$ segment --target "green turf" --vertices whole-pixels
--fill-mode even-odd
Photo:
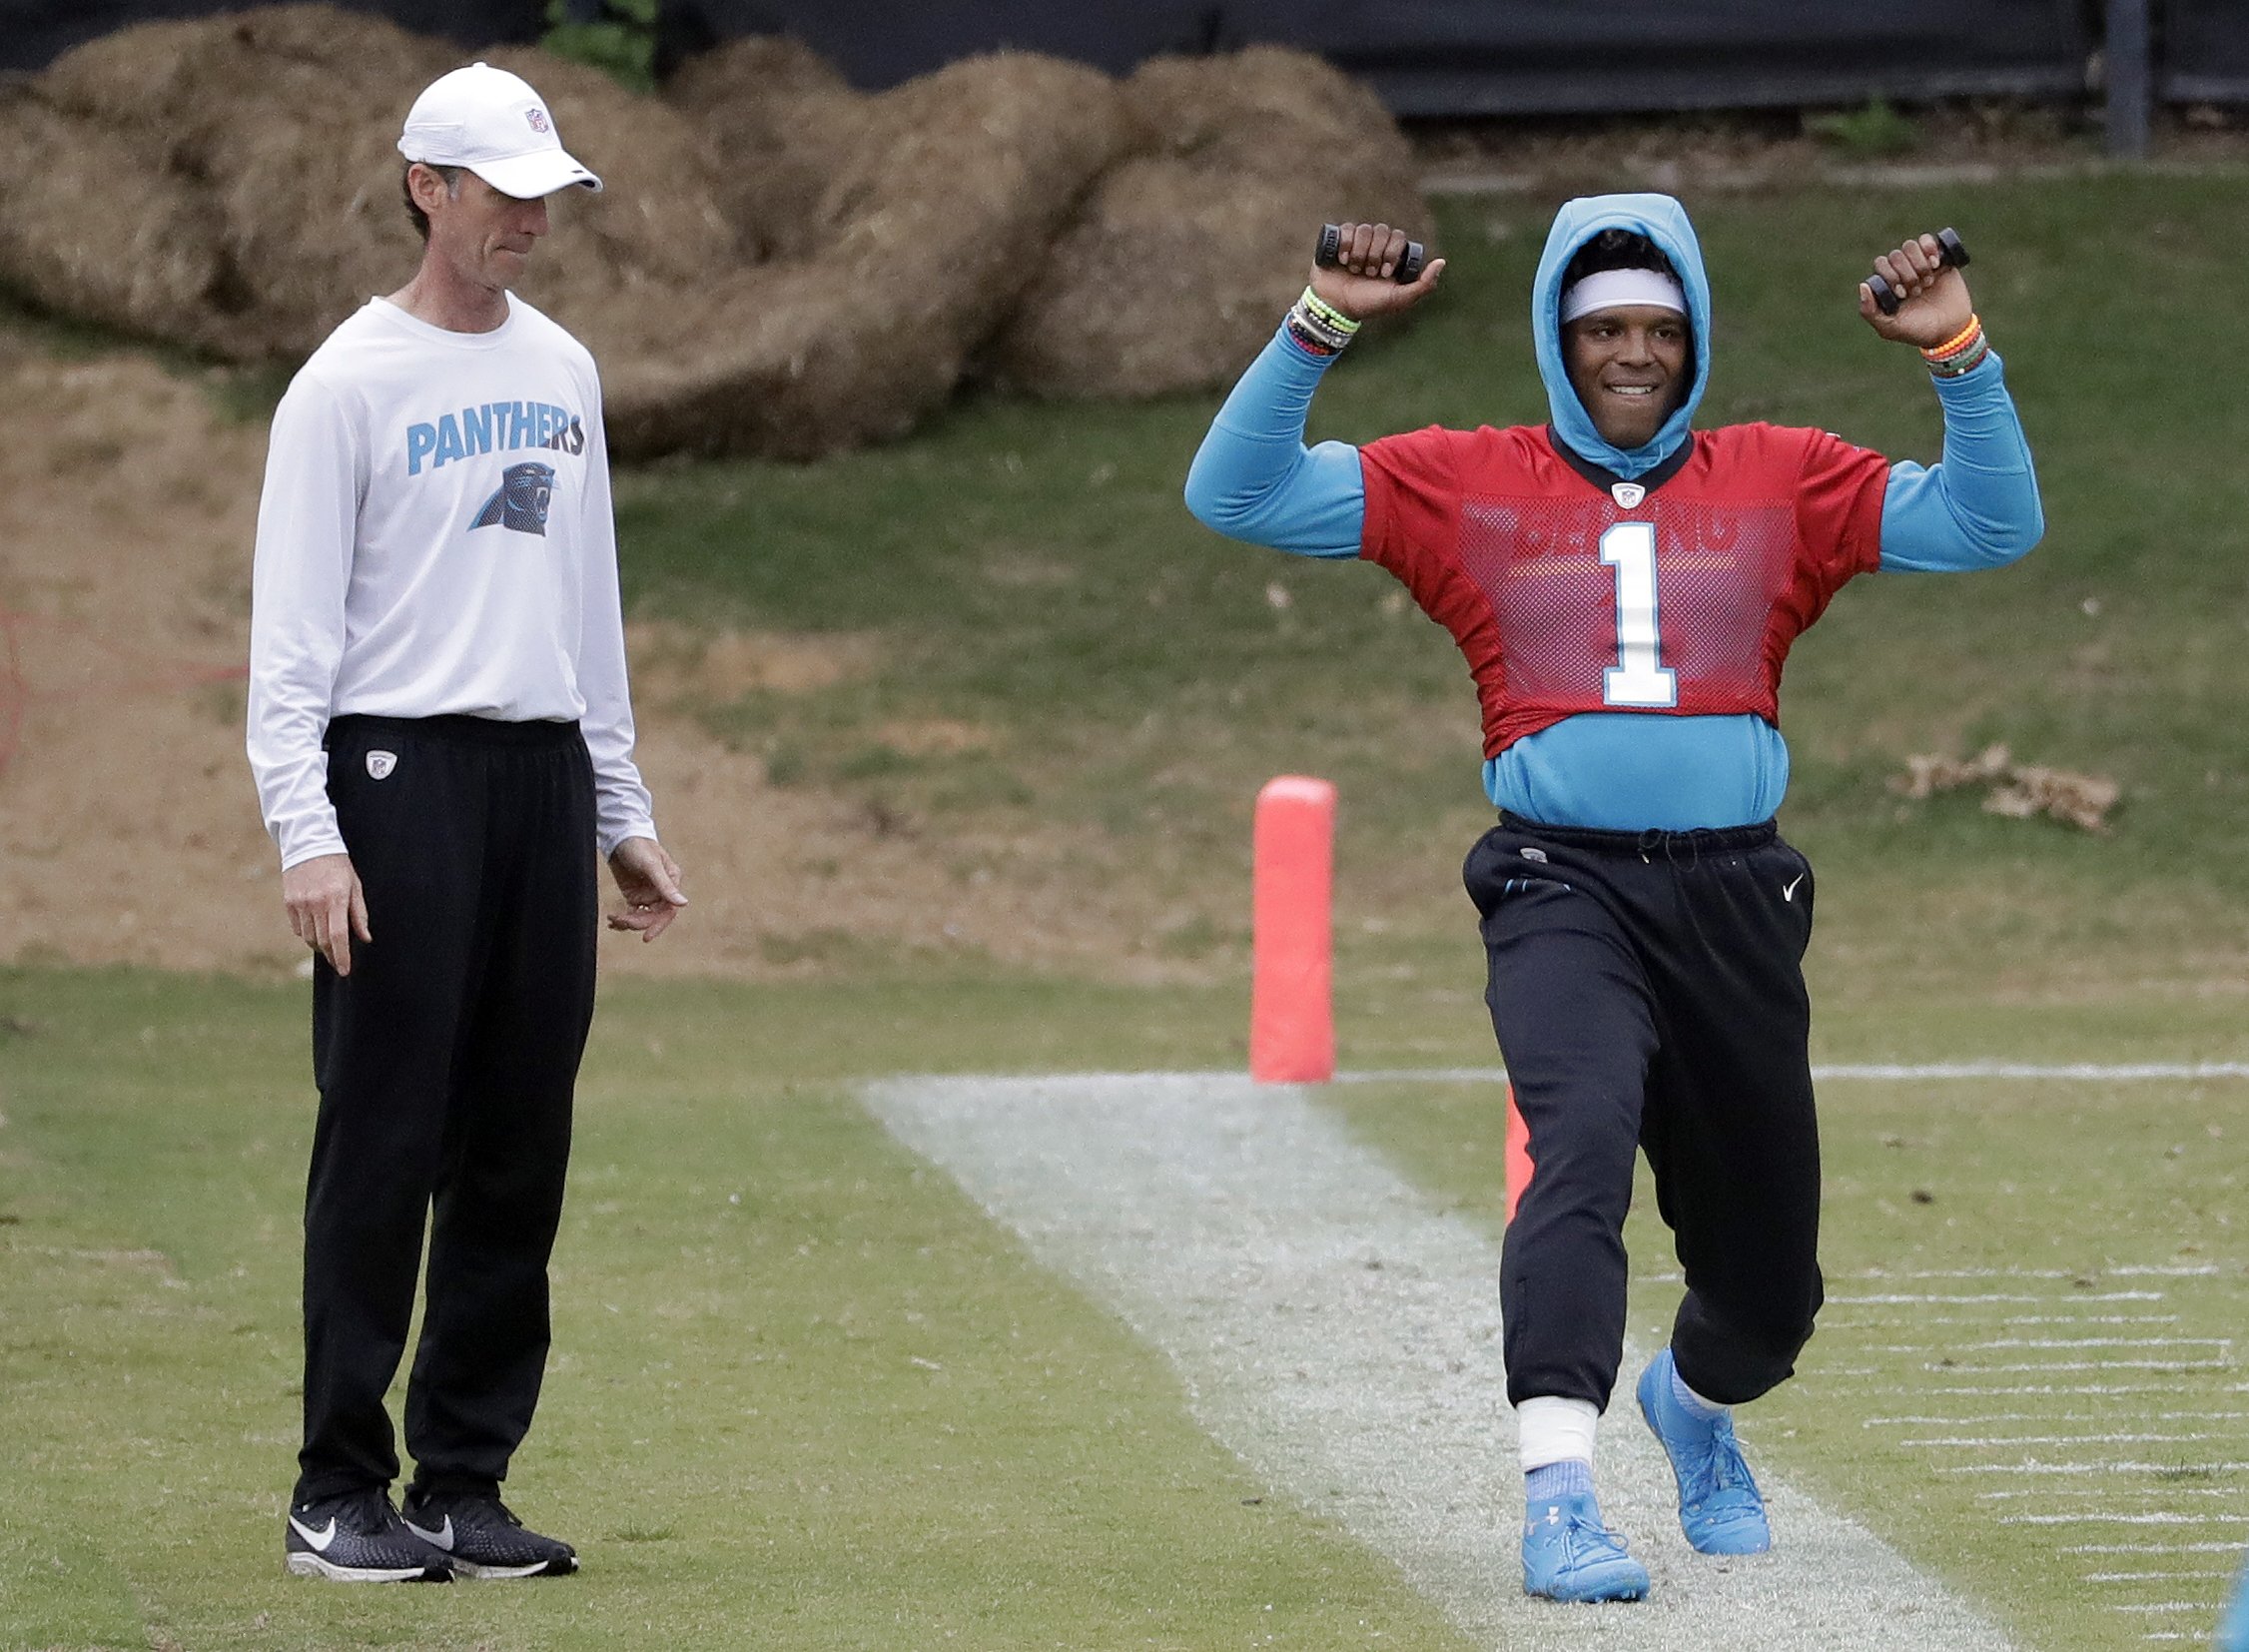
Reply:
[[[541,1423],[523,1460],[524,1507],[587,1542],[595,1570],[553,1589],[369,1597],[280,1578],[277,1515],[295,1428],[295,1226],[310,1124],[302,989],[133,973],[0,972],[0,1373],[16,1448],[0,1460],[0,1646],[597,1646],[625,1629],[724,1646],[750,1621],[809,1649],[937,1644],[1218,1647],[1269,1630],[1286,1645],[1450,1644],[1387,1570],[1313,1520],[1273,1503],[1189,1423],[1169,1372],[885,1139],[849,1101],[852,1077],[892,1072],[1233,1066],[1240,1060],[1237,997],[1018,979],[612,987],[588,1062],[570,1203],[557,1261],[557,1349]],[[1864,1270],[2049,1266],[2095,1278],[2115,1264],[2209,1262],[2216,1279],[2168,1282],[2176,1335],[2231,1336],[2249,1247],[2232,1227],[2242,1178],[2237,1086],[1835,1086],[1828,1087],[1828,1264],[1840,1297]],[[1751,1414],[1758,1451],[2016,1623],[2045,1652],[2114,1644],[2061,1533],[1984,1526],[1967,1482],[1865,1417],[1920,1409],[1929,1352],[1889,1352],[1909,1330],[1839,1305],[1794,1386]],[[1497,1228],[1501,1126],[1488,1089],[1419,1084],[1331,1091],[1360,1132],[1446,1205]],[[1472,1008],[1407,998],[1355,1040],[1376,1061],[1478,1060]],[[2249,1456],[2249,1432],[2235,1421],[2156,1480],[2242,1494],[2213,1506],[2249,1513],[2249,1482],[2205,1465]],[[2096,1034],[2008,1018],[1953,1029],[1958,1055],[2012,1032],[2047,1054],[2102,1055]],[[2249,1410],[2232,1368],[2179,1372],[2171,1410]],[[1641,1284],[1634,1331],[1655,1341],[1676,1284]],[[1631,1236],[1643,1275],[1665,1266],[1664,1239],[1642,1214]]]
[[[582,1089],[572,1189],[555,1264],[556,1342],[537,1432],[518,1462],[521,1510],[585,1546],[585,1574],[538,1588],[364,1591],[283,1578],[279,1519],[295,1446],[297,1218],[311,1124],[302,990],[140,976],[0,975],[0,1372],[9,1447],[0,1454],[0,1647],[438,1647],[789,1646],[797,1649],[1456,1645],[1438,1617],[1380,1561],[1265,1491],[1190,1423],[1170,1370],[1119,1325],[1036,1268],[945,1181],[891,1143],[838,1085],[764,1057],[756,1014],[730,1026],[704,994],[695,1030],[674,1041],[658,990],[634,988],[606,1009]],[[1046,1059],[1051,1038],[1128,1053],[1105,1030],[1118,994],[1035,994],[979,1031],[915,1005],[888,1021],[882,993],[825,998],[829,1029],[879,1065]]]
[[[1795,1381],[1740,1414],[1750,1454],[1858,1517],[1905,1554],[1996,1612],[2041,1652],[2106,1652],[2154,1628],[2208,1631],[2249,1532],[2249,1387],[2233,1350],[2249,1275],[2249,1232],[2240,1213],[2249,1167],[2248,1084],[1827,1084],[1822,1093],[1826,1190],[1822,1250],[1832,1300]],[[1359,1133],[1432,1194],[1497,1235],[1504,1224],[1504,1112],[1490,1087],[1403,1085],[1338,1088],[1326,1094]],[[2193,1444],[2046,1445],[2029,1454],[2048,1465],[2117,1456],[2151,1468],[2110,1478],[1995,1472],[2015,1455],[1980,1447],[1914,1448],[1912,1440],[2136,1431],[2210,1434]],[[1636,1274],[1629,1331],[1650,1349],[1665,1341],[1680,1285],[1661,1276],[1675,1266],[1644,1168],[1627,1237]],[[2228,1523],[2188,1528],[1997,1523],[2005,1516],[2085,1510],[2211,1514]],[[2219,1342],[2183,1351],[2128,1347],[1978,1349],[1975,1343],[2159,1336]],[[2129,1385],[2130,1394],[1967,1397],[1944,1386]],[[2227,1543],[2226,1552],[2132,1557],[2071,1552],[2090,1545],[2198,1541]],[[1874,1305],[1864,1297],[1898,1293],[2040,1295],[2039,1301]],[[1976,1426],[1868,1425],[1874,1417],[2006,1413],[2038,1417]],[[2089,1572],[2186,1569],[2209,1570],[2211,1577],[2090,1585]],[[2176,1316],[2173,1323],[2075,1326],[2042,1321],[2102,1312]],[[1977,1367],[2016,1362],[2092,1365],[2078,1372],[1988,1374]],[[2134,1624],[2134,1607],[2192,1601],[2199,1611]],[[1607,1427],[1641,1427],[1628,1392],[1612,1408]],[[2115,1291],[2162,1295],[2162,1301],[2087,1302]],[[2060,1271],[2066,1277],[1979,1276],[1984,1270]],[[2206,1276],[2129,1273],[2146,1268],[2211,1268]]]

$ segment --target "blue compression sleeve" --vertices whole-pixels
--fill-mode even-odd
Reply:
[[[1934,468],[1904,460],[1891,466],[1882,512],[1880,564],[1881,571],[1940,572],[2005,566],[2028,551],[2043,534],[2042,508],[2027,441],[2005,385],[2001,360],[1994,354],[1964,376],[1934,382],[1945,419],[1942,459]]]
[[[1331,360],[1316,359],[1294,343],[1282,329],[1247,370],[1219,412],[1194,458],[1185,487],[1186,506],[1200,522],[1228,536],[1301,555],[1331,558],[1355,557],[1359,553],[1364,517],[1364,492],[1357,447],[1332,440],[1307,449],[1302,440],[1310,400]]]

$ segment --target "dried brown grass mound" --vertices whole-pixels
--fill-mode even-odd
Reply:
[[[667,102],[701,130],[715,162],[713,185],[751,260],[806,257],[818,240],[820,202],[837,161],[866,123],[868,102],[808,46],[787,37],[743,37],[690,60],[663,90]]]
[[[410,272],[412,240],[397,207],[394,157],[384,178],[383,155],[411,93],[447,66],[448,51],[377,21],[324,6],[305,6],[132,28],[97,39],[65,55],[29,86],[31,99],[68,123],[67,144],[80,152],[46,180],[0,180],[0,212],[10,212],[27,192],[78,200],[81,213],[100,200],[107,168],[121,164],[170,221],[198,223],[214,250],[207,281],[163,314],[137,313],[134,325],[233,360],[305,355],[365,295]]]
[[[20,91],[0,94],[0,267],[12,286],[44,308],[138,333],[165,335],[185,316],[205,307],[224,266],[216,226],[183,189],[148,168],[141,148],[116,134],[80,123]]]
[[[1047,397],[1132,398],[1227,384],[1268,337],[1304,281],[1316,228],[1324,221],[1386,221],[1425,241],[1429,223],[1410,147],[1374,95],[1314,56],[1280,48],[1253,48],[1228,57],[1151,59],[1125,83],[1125,96],[1146,148],[1112,171],[1051,255],[1047,270],[991,351],[989,369],[1008,386]]]
[[[1014,309],[1049,245],[1089,188],[1125,146],[1128,131],[1117,82],[1095,70],[1045,57],[1007,53],[967,60],[830,115],[834,157],[821,188],[803,258],[748,270],[687,296],[673,318],[619,317],[590,328],[587,341],[610,366],[607,396],[611,442],[626,453],[745,450],[804,457],[902,433],[949,395],[970,355]]]
[[[400,204],[396,132],[415,94],[466,54],[370,18],[321,4],[124,29],[66,54],[0,111],[0,277],[47,303],[242,361],[305,356],[370,293],[394,289],[411,274],[419,249]],[[525,285],[525,296],[561,316],[655,285],[671,286],[735,258],[733,231],[706,185],[703,139],[684,119],[586,68],[533,53],[502,51],[488,57],[534,80],[575,152],[617,187],[611,195],[573,199],[562,211],[581,236]],[[86,299],[70,296],[89,271],[97,278]],[[144,271],[136,251],[164,248]],[[22,155],[47,165],[6,164]]]
[[[1135,396],[1224,380],[1253,351],[1299,283],[1310,229],[1326,214],[1421,222],[1409,153],[1374,99],[1311,57],[1265,49],[1222,60],[1156,60],[1125,83],[1061,60],[1009,52],[965,61],[876,97],[856,93],[801,44],[748,39],[691,64],[661,102],[632,95],[593,69],[525,50],[485,54],[539,86],[569,144],[611,187],[559,202],[560,235],[534,263],[523,293],[592,347],[605,372],[611,439],[630,456],[687,450],[808,456],[903,433],[951,393],[971,359],[992,345],[1008,378],[1046,395]],[[0,102],[0,280],[50,306],[245,361],[305,356],[368,295],[402,285],[419,254],[399,201],[395,132],[415,93],[467,54],[331,5],[295,5],[125,30],[82,47]]]

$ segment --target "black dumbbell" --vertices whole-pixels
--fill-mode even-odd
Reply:
[[[1958,269],[1966,267],[1971,260],[1959,235],[1950,227],[1936,233],[1939,246],[1938,263],[1942,266]],[[1875,273],[1867,280],[1877,309],[1885,316],[1894,316],[1899,310],[1901,301],[1881,276]]]
[[[1322,225],[1315,254],[1315,263],[1321,268],[1334,268],[1340,264],[1341,229],[1337,224]],[[1425,250],[1421,243],[1409,240],[1402,258],[1395,269],[1393,279],[1397,284],[1406,285],[1416,281],[1424,268]]]

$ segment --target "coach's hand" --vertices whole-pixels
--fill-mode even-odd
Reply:
[[[348,976],[352,971],[351,942],[354,935],[364,942],[373,942],[364,889],[348,854],[335,853],[312,858],[287,869],[283,876],[283,895],[294,934],[324,955],[340,976]]]
[[[608,860],[617,885],[626,902],[625,911],[608,915],[607,925],[614,930],[639,931],[644,942],[651,942],[665,931],[688,900],[679,887],[680,869],[656,839],[636,836],[620,842]]]
[[[1399,261],[1404,257],[1409,239],[1405,232],[1382,224],[1341,224],[1337,267],[1312,266],[1310,285],[1317,298],[1354,319],[1407,310],[1431,292],[1446,262],[1442,258],[1432,259],[1413,283],[1401,287],[1392,279]]]
[[[1901,301],[1895,316],[1882,316],[1867,282],[1859,287],[1859,313],[1876,333],[1885,339],[1931,350],[1957,336],[1970,322],[1974,311],[1962,272],[1939,263],[1940,247],[1934,235],[1924,235],[1874,259],[1874,267]]]

